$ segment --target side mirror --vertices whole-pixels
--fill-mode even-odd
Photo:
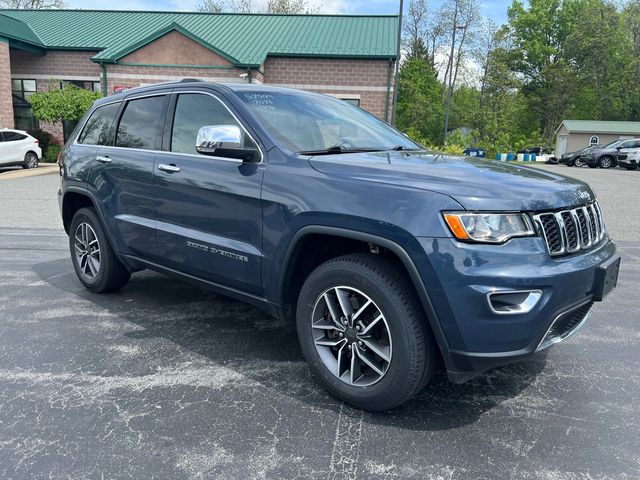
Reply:
[[[201,154],[205,155],[234,158],[246,161],[255,161],[260,158],[257,148],[250,148],[243,146],[243,133],[238,125],[217,125],[215,126],[204,126],[199,129],[196,140],[196,151]]]

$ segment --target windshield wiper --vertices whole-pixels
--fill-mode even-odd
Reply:
[[[344,154],[350,153],[371,152],[380,151],[380,148],[348,148],[341,146],[333,146],[326,149],[301,151],[297,152],[298,154],[303,155],[321,155]]]

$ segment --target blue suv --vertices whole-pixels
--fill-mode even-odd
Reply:
[[[186,81],[131,90],[97,101],[66,144],[60,158],[62,181],[59,200],[73,265],[80,281],[92,292],[109,292],[124,286],[132,273],[146,267],[261,307],[270,314],[296,322],[300,345],[313,373],[329,391],[350,404],[374,411],[398,406],[421,390],[442,362],[452,382],[462,382],[490,368],[522,359],[571,335],[584,323],[594,302],[601,301],[616,284],[619,265],[615,244],[609,239],[599,204],[588,185],[557,174],[480,159],[453,157],[429,152],[366,111],[328,96],[290,89],[248,84],[223,85]]]

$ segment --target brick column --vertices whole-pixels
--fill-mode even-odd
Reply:
[[[14,124],[14,117],[12,99],[11,74],[9,44],[4,38],[0,37],[0,128],[13,128]]]

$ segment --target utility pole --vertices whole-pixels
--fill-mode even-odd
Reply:
[[[394,82],[393,99],[393,103],[391,123],[392,127],[396,125],[397,96],[398,96],[398,82],[399,66],[401,54],[402,27],[403,11],[403,0],[400,0],[398,23],[397,48],[397,52],[395,67]]]
[[[456,30],[465,28],[457,25],[458,11],[458,3],[456,0],[454,15],[452,33],[452,37],[450,53],[448,73],[448,84],[447,99],[445,113],[444,142],[447,137],[452,94],[453,86],[453,80],[454,58],[456,35]]]

